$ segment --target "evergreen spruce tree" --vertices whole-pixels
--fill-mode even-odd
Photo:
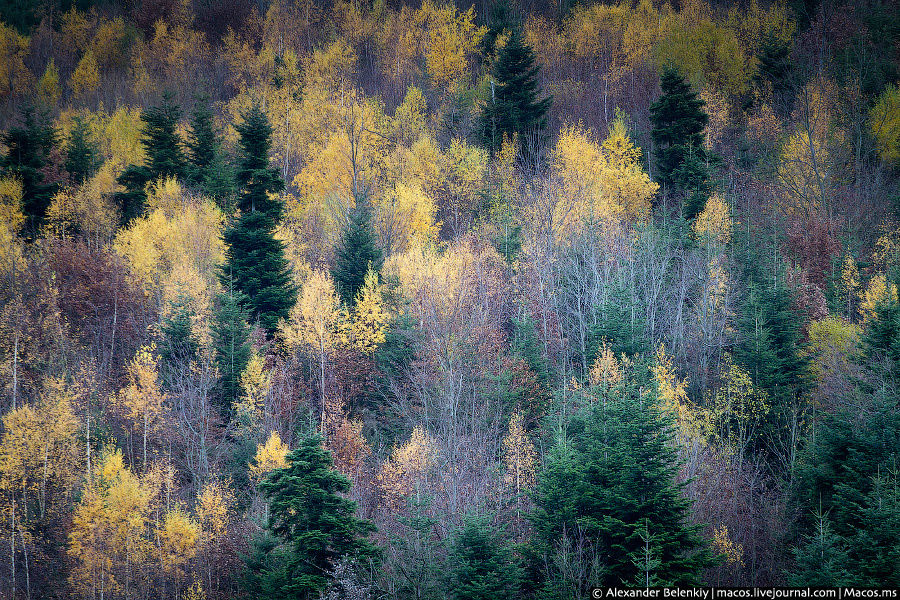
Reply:
[[[80,185],[94,175],[100,164],[97,147],[92,140],[89,126],[83,118],[77,116],[73,119],[74,124],[68,139],[65,151],[66,152],[65,167],[73,183]]]
[[[174,103],[172,93],[164,92],[162,104],[143,111],[141,117],[143,124],[141,143],[145,150],[146,160],[144,165],[129,165],[116,180],[125,190],[116,194],[115,199],[119,207],[123,225],[144,213],[146,201],[146,184],[164,177],[173,177],[183,180],[186,174],[187,165],[182,148],[182,141],[177,131],[177,126],[181,116],[181,109]]]
[[[209,106],[207,97],[199,97],[196,101],[190,116],[190,129],[186,143],[188,164],[187,171],[189,180],[196,185],[200,186],[206,178],[209,169],[215,157],[219,144],[214,128],[214,116]]]
[[[196,359],[199,348],[199,343],[193,331],[192,318],[194,314],[190,307],[189,298],[181,295],[172,302],[168,315],[163,318],[160,327],[161,338],[158,350],[161,359],[160,374],[163,381],[166,385],[171,386],[175,375],[180,371],[184,371],[190,367],[190,362]]]
[[[334,470],[331,453],[322,448],[322,440],[318,435],[303,439],[297,449],[287,455],[288,466],[271,472],[259,486],[269,504],[270,515],[268,529],[286,547],[274,562],[257,555],[253,564],[262,566],[251,578],[254,593],[266,592],[266,597],[282,599],[313,600],[318,598],[329,582],[329,574],[343,557],[359,561],[379,559],[379,550],[366,539],[376,529],[371,523],[357,518],[355,503],[343,497],[351,488],[349,479]]]
[[[221,402],[220,411],[226,419],[230,417],[232,407],[241,395],[240,378],[249,361],[251,355],[250,330],[247,323],[248,311],[243,307],[246,299],[240,292],[226,292],[218,296],[212,327],[212,340],[215,353],[215,362],[220,376],[219,387]]]
[[[708,121],[708,116],[703,110],[704,103],[675,69],[667,68],[662,73],[660,82],[663,95],[650,106],[652,127],[651,136],[655,150],[657,179],[677,192],[685,193],[685,218],[692,219],[702,211],[709,191],[707,163],[708,159],[703,142],[703,133]]]
[[[654,579],[674,585],[698,585],[702,570],[714,564],[713,558],[699,536],[700,526],[688,525],[689,505],[682,492],[683,484],[676,483],[678,463],[671,442],[671,425],[665,416],[654,409],[644,390],[652,386],[649,375],[620,385],[618,392],[605,401],[587,405],[570,420],[565,433],[560,433],[541,472],[534,495],[535,509],[531,517],[535,534],[530,554],[532,563],[543,564],[544,586],[550,597],[563,597],[567,593],[586,594],[591,586],[613,586],[634,582],[647,575],[643,569],[649,564],[655,565]],[[565,582],[565,574],[556,572],[554,557],[560,552],[569,553],[566,563],[584,565],[584,572],[594,572],[586,581],[577,582],[577,589],[562,593],[558,587]],[[652,541],[649,555],[645,539]]]
[[[353,307],[359,290],[363,287],[370,263],[374,270],[379,273],[383,262],[381,250],[376,246],[371,230],[368,206],[362,199],[351,215],[350,222],[342,238],[332,271],[332,276],[336,284],[337,290],[342,300],[347,307]]]
[[[49,161],[49,154],[56,142],[56,132],[44,116],[38,116],[33,106],[25,106],[22,110],[22,123],[5,132],[0,139],[7,149],[7,154],[0,159],[0,172],[4,177],[9,176],[18,178],[22,183],[23,192],[22,203],[23,212],[27,219],[26,227],[35,233],[44,220],[48,208],[57,188],[56,184],[46,184],[43,170]]]
[[[819,513],[816,517],[816,531],[805,537],[801,544],[794,549],[795,564],[788,578],[788,583],[793,586],[800,587],[812,586],[821,587],[836,587],[857,585],[858,581],[847,569],[850,564],[850,560],[844,545],[847,541],[834,534],[826,516]]]
[[[169,92],[163,92],[162,104],[149,108],[142,113],[141,118],[144,123],[142,142],[146,152],[147,158],[146,166],[149,170],[153,180],[162,177],[173,177],[184,180],[187,165],[182,146],[182,141],[177,131],[177,127],[182,115],[181,110],[174,102],[173,95]]]
[[[552,103],[552,97],[539,98],[540,92],[538,77],[540,70],[533,51],[525,42],[522,32],[518,29],[512,29],[506,44],[499,53],[491,72],[491,91],[481,116],[481,127],[484,143],[493,152],[501,147],[504,135],[511,137],[515,134],[519,134],[523,149],[528,149],[528,139],[535,136],[542,136],[547,124],[547,113]]]
[[[744,268],[747,294],[738,318],[740,341],[733,350],[734,361],[748,371],[757,387],[765,391],[771,410],[762,420],[755,443],[757,450],[772,446],[784,432],[783,425],[790,421],[792,412],[800,408],[802,395],[806,388],[808,360],[804,357],[799,317],[793,309],[790,293],[778,266],[766,266],[756,253],[751,253]]]
[[[454,600],[509,600],[520,598],[521,572],[511,551],[484,517],[469,517],[462,528],[456,535],[450,548],[448,569],[446,574],[448,596]]]
[[[272,130],[267,118],[258,105],[254,105],[243,115],[243,123],[237,126],[241,153],[237,175],[237,182],[240,188],[237,207],[241,213],[223,234],[226,247],[226,262],[222,276],[223,282],[233,283],[234,288],[246,296],[251,318],[258,321],[271,335],[280,319],[286,319],[296,300],[297,293],[284,252],[283,244],[274,237],[274,231],[282,217],[283,205],[277,194],[285,187],[277,170],[269,167],[268,155]]]

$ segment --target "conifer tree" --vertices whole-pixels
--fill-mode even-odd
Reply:
[[[228,292],[219,295],[212,325],[212,340],[215,353],[215,362],[220,375],[219,386],[221,401],[221,411],[226,418],[230,415],[232,406],[241,395],[240,378],[249,361],[251,355],[250,330],[247,323],[248,313],[244,306],[246,299],[240,292]]]
[[[699,537],[699,527],[688,525],[689,504],[676,481],[678,462],[671,443],[671,426],[666,417],[654,409],[644,390],[653,384],[644,377],[642,382],[632,380],[619,385],[618,392],[603,402],[588,404],[571,419],[564,434],[560,434],[540,475],[534,498],[536,507],[531,519],[535,529],[535,539],[531,549],[532,561],[545,564],[543,578],[551,597],[563,574],[555,572],[552,557],[559,552],[575,553],[569,558],[574,564],[595,565],[590,580],[577,583],[583,595],[591,586],[612,586],[635,581],[646,574],[639,567],[647,557],[644,537],[652,541],[651,557],[659,562],[652,577],[671,585],[697,585],[702,570],[713,563],[712,556]]]
[[[351,215],[350,223],[345,231],[338,249],[334,267],[332,273],[339,295],[347,307],[352,307],[360,290],[365,282],[366,275],[370,267],[379,272],[382,266],[382,253],[375,243],[371,230],[368,206],[364,201],[360,201],[358,206]]]
[[[42,223],[53,196],[57,188],[56,184],[45,184],[44,167],[49,163],[49,154],[56,142],[56,130],[50,125],[46,124],[46,118],[38,115],[33,107],[25,106],[22,110],[22,123],[5,132],[0,139],[7,149],[7,154],[0,159],[0,170],[4,177],[11,176],[22,181],[22,210],[28,220],[27,227],[35,232]]]
[[[370,522],[355,517],[356,504],[344,497],[351,487],[350,480],[333,469],[332,453],[322,448],[322,440],[318,435],[302,439],[298,448],[287,455],[288,466],[271,472],[259,486],[269,503],[270,516],[268,528],[278,541],[286,546],[274,561],[258,557],[254,562],[257,568],[250,578],[255,592],[264,591],[264,597],[284,599],[311,600],[319,598],[329,581],[329,574],[343,557],[360,561],[379,559],[379,550],[366,539],[376,529]]]
[[[191,361],[195,360],[199,348],[199,344],[193,331],[192,319],[193,313],[190,307],[188,297],[180,296],[172,302],[169,314],[163,318],[160,326],[161,340],[159,346],[159,353],[161,361],[160,374],[163,382],[171,386],[173,377],[178,369],[183,369],[189,366]]]
[[[191,113],[190,122],[191,127],[186,144],[187,150],[187,179],[206,195],[216,200],[219,205],[229,213],[231,209],[231,198],[234,192],[234,173],[225,156],[219,139],[214,127],[214,116],[207,96],[201,96],[197,100]]]
[[[270,333],[274,331],[279,320],[287,317],[296,300],[297,290],[292,280],[289,265],[284,255],[283,243],[274,237],[274,231],[282,217],[283,205],[278,195],[285,185],[277,170],[270,167],[268,155],[272,130],[267,118],[257,104],[243,114],[243,122],[236,127],[240,136],[239,144],[241,152],[237,174],[237,182],[240,189],[237,206],[241,213],[223,234],[226,245],[226,262],[222,277],[224,284],[228,278],[235,288],[246,296],[251,319],[257,320]]]
[[[524,149],[529,137],[542,135],[547,123],[547,113],[552,103],[552,97],[541,98],[538,78],[540,71],[533,51],[525,41],[520,29],[512,29],[506,44],[500,52],[491,72],[491,94],[486,103],[481,118],[482,135],[486,146],[493,152],[500,148],[505,134],[509,138],[518,133]]]
[[[73,183],[80,185],[89,178],[93,176],[100,164],[100,160],[96,145],[91,138],[90,128],[83,118],[76,116],[72,130],[67,141],[65,167]]]
[[[675,191],[687,193],[684,210],[685,218],[692,219],[703,210],[708,192],[708,171],[706,167],[708,158],[703,143],[703,133],[709,119],[703,109],[704,103],[675,69],[667,68],[662,72],[660,83],[663,94],[650,107],[653,128],[651,132],[656,158],[657,179]]]
[[[447,575],[447,590],[452,600],[509,600],[520,597],[521,573],[512,553],[487,521],[482,517],[470,517],[456,536],[450,548]]]
[[[142,132],[141,142],[146,154],[145,165],[129,165],[116,180],[125,190],[115,195],[115,199],[120,209],[123,225],[144,213],[146,198],[146,184],[163,177],[173,177],[184,180],[187,165],[182,148],[182,141],[177,131],[177,126],[181,116],[181,109],[174,103],[172,93],[164,92],[161,105],[145,109],[140,116],[144,124]]]

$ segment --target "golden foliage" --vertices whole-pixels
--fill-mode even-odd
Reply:
[[[75,95],[83,99],[87,99],[99,88],[100,82],[100,77],[99,66],[93,52],[89,49],[84,55],[73,72],[69,81],[69,85]]]
[[[679,378],[675,370],[673,358],[666,353],[664,345],[660,344],[656,352],[656,359],[652,370],[657,386],[659,405],[661,409],[674,417],[681,432],[688,437],[696,437],[702,432],[698,412],[689,399],[686,392],[687,380]]]
[[[504,483],[514,489],[517,495],[534,486],[535,480],[535,471],[537,463],[537,455],[535,449],[524,428],[524,420],[522,414],[517,411],[511,416],[507,434],[502,440],[503,454],[503,460],[506,470],[504,477]]]
[[[823,319],[811,322],[808,327],[808,342],[805,353],[811,358],[810,365],[810,372],[819,382],[828,373],[833,371],[836,365],[849,360],[857,347],[862,335],[862,328],[841,318],[829,316]]]
[[[857,299],[857,295],[861,285],[859,273],[855,259],[848,253],[842,266],[841,277],[841,283],[842,289],[847,298],[847,315],[850,319],[852,314],[851,309],[853,302]]]
[[[55,106],[59,100],[61,94],[60,81],[60,76],[54,60],[51,58],[42,76],[38,81],[36,90],[38,98],[43,105],[50,106]]]
[[[143,434],[143,441],[144,467],[147,468],[147,445],[151,429],[155,429],[157,424],[161,422],[165,408],[166,395],[161,391],[158,381],[157,361],[153,354],[154,346],[142,346],[135,355],[129,366],[128,373],[128,385],[119,392],[115,399],[115,403],[130,423],[133,431],[140,428]]]
[[[0,99],[4,99],[14,94],[26,91],[31,82],[31,74],[25,65],[24,60],[28,51],[29,41],[27,37],[22,36],[14,29],[0,22]]]
[[[351,344],[361,352],[365,354],[373,354],[385,340],[389,316],[385,308],[382,296],[384,287],[379,283],[378,276],[371,265],[365,277],[364,284],[360,290],[356,300],[349,328]]]
[[[436,456],[436,448],[430,436],[421,427],[416,426],[412,432],[408,441],[400,447],[394,448],[389,459],[382,464],[377,477],[377,481],[386,503],[391,509],[396,510],[400,507],[400,501],[411,494],[418,486],[426,475]]]
[[[5,273],[14,273],[24,266],[23,245],[18,235],[25,221],[25,217],[22,211],[22,197],[23,193],[22,182],[18,178],[5,177],[0,180],[0,261],[0,265]]]
[[[869,281],[865,290],[860,296],[859,312],[864,323],[869,322],[877,317],[877,312],[880,306],[887,303],[898,303],[898,289],[896,284],[889,283],[883,273],[876,273]]]
[[[264,444],[259,444],[253,461],[250,465],[250,471],[251,475],[255,481],[259,481],[272,471],[276,469],[286,468],[288,464],[286,459],[289,449],[282,441],[277,431],[272,431]]]
[[[713,545],[717,552],[724,556],[726,563],[734,565],[740,568],[744,566],[743,556],[744,550],[742,545],[733,541],[730,537],[727,525],[723,525],[714,529],[714,534]]]
[[[622,383],[623,379],[623,371],[622,366],[610,348],[607,340],[604,338],[601,343],[597,356],[591,368],[589,376],[590,385],[599,386],[605,391]]]
[[[876,146],[881,157],[887,163],[896,164],[900,163],[900,89],[895,85],[889,85],[879,97],[875,105],[871,108],[869,116],[869,128],[876,141]]]
[[[712,439],[740,452],[744,449],[754,433],[756,427],[771,409],[764,391],[756,388],[749,373],[744,369],[734,363],[730,355],[726,354],[724,360],[724,369],[722,375],[722,382],[715,396],[714,403],[707,416],[709,433]]]
[[[707,201],[704,209],[697,218],[693,226],[694,232],[698,239],[705,240],[724,247],[730,242],[732,230],[730,207],[718,194],[713,194]]]
[[[265,369],[265,358],[255,351],[251,356],[240,378],[240,382],[243,394],[240,400],[235,407],[236,414],[241,422],[248,426],[255,425],[261,420],[266,398],[270,390],[272,377],[271,371]]]
[[[473,6],[464,12],[459,12],[453,4],[438,5],[432,0],[425,0],[418,12],[416,20],[424,26],[423,44],[427,71],[436,89],[445,90],[454,84],[460,83],[467,74],[469,61],[475,54],[487,28],[475,26],[475,12]]]

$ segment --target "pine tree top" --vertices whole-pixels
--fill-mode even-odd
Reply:
[[[240,150],[236,179],[240,192],[238,207],[242,212],[259,211],[265,213],[274,224],[281,220],[283,203],[274,195],[283,190],[285,185],[278,170],[269,166],[269,154],[271,143],[272,128],[266,115],[260,106],[254,103],[248,110],[242,113],[243,122],[234,126],[240,135],[239,144]]]

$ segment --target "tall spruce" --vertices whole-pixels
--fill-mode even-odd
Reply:
[[[66,157],[64,166],[69,175],[72,182],[79,185],[94,175],[100,164],[100,160],[97,147],[92,139],[89,125],[83,118],[76,116],[73,120],[73,127],[68,138],[65,151]]]
[[[591,587],[620,585],[648,577],[668,585],[698,585],[703,569],[713,564],[712,555],[698,534],[702,526],[689,525],[690,505],[677,481],[678,461],[671,440],[671,423],[656,410],[645,390],[654,386],[647,376],[642,378],[630,378],[618,386],[617,392],[603,402],[587,403],[569,422],[564,433],[560,433],[542,471],[534,494],[535,508],[531,518],[536,533],[529,553],[534,571],[541,573],[542,585],[548,597],[585,597]],[[560,568],[560,560],[566,564],[584,565],[583,578],[576,582]],[[655,569],[649,574],[643,571],[649,539]]]
[[[380,551],[366,538],[376,529],[371,523],[356,517],[356,504],[345,497],[352,486],[347,478],[333,469],[331,453],[323,448],[320,436],[311,436],[302,440],[297,449],[287,455],[288,466],[271,472],[259,486],[269,505],[269,530],[283,546],[270,560],[258,555],[250,565],[250,584],[256,597],[304,600],[319,599],[329,582],[329,575],[340,560],[346,558],[359,561],[377,560]],[[277,551],[269,544],[269,553]]]
[[[446,575],[448,597],[453,600],[510,600],[521,597],[520,589],[522,576],[521,569],[508,545],[502,540],[499,534],[484,517],[469,517],[464,525],[457,533],[450,548],[448,559],[448,569]]]
[[[371,230],[368,204],[362,199],[351,215],[349,225],[345,231],[338,249],[332,274],[339,294],[346,307],[352,307],[360,290],[362,289],[370,263],[375,272],[380,272],[383,261],[382,252],[376,245]]]
[[[240,155],[237,173],[237,183],[240,189],[237,205],[240,213],[226,230],[223,237],[226,244],[226,262],[221,276],[224,283],[229,283],[246,296],[251,319],[257,320],[271,335],[280,319],[286,319],[296,300],[297,290],[293,282],[289,265],[284,255],[283,243],[274,237],[274,231],[282,218],[283,204],[277,193],[285,187],[278,170],[269,166],[269,152],[272,129],[266,116],[257,104],[242,114],[243,122],[236,127],[239,134]]]
[[[176,105],[170,92],[164,92],[161,105],[148,108],[141,113],[143,124],[141,143],[145,150],[146,158],[144,165],[129,165],[116,180],[125,189],[114,197],[120,209],[123,224],[144,213],[146,199],[146,188],[147,184],[160,178],[171,177],[184,180],[187,169],[187,164],[182,146],[182,140],[176,129],[181,118],[181,109]]]
[[[708,122],[708,116],[703,110],[705,103],[677,71],[671,68],[667,68],[662,71],[660,82],[662,94],[650,107],[652,127],[651,136],[654,146],[656,175],[658,180],[672,190],[684,194],[684,216],[689,219],[696,217],[703,210],[709,190],[708,156],[704,147],[703,133]]]
[[[228,291],[218,296],[211,329],[213,346],[215,353],[215,362],[220,376],[219,381],[220,412],[226,420],[230,417],[232,407],[241,395],[240,378],[249,361],[251,355],[250,330],[247,322],[249,314],[244,306],[246,299],[240,292]]]
[[[215,200],[220,207],[229,212],[233,209],[232,200],[234,193],[234,172],[227,160],[214,125],[214,116],[207,96],[202,96],[197,99],[190,116],[190,129],[186,143],[188,163],[187,170],[187,179],[205,195]]]
[[[519,135],[523,150],[535,150],[530,145],[534,140],[543,138],[547,123],[547,113],[552,103],[552,95],[542,98],[539,81],[540,66],[536,62],[535,54],[525,41],[521,30],[514,28],[510,33],[506,44],[499,52],[491,72],[491,90],[481,116],[481,127],[484,143],[492,152],[500,148],[505,135],[511,138],[515,133]]]
[[[45,183],[44,168],[49,164],[49,155],[57,140],[56,130],[48,123],[45,115],[38,115],[32,106],[27,105],[21,109],[21,124],[10,128],[0,139],[7,149],[6,155],[0,159],[0,171],[4,177],[11,176],[19,179],[22,183],[22,210],[27,219],[25,227],[35,233],[42,223],[57,187],[54,183]]]

